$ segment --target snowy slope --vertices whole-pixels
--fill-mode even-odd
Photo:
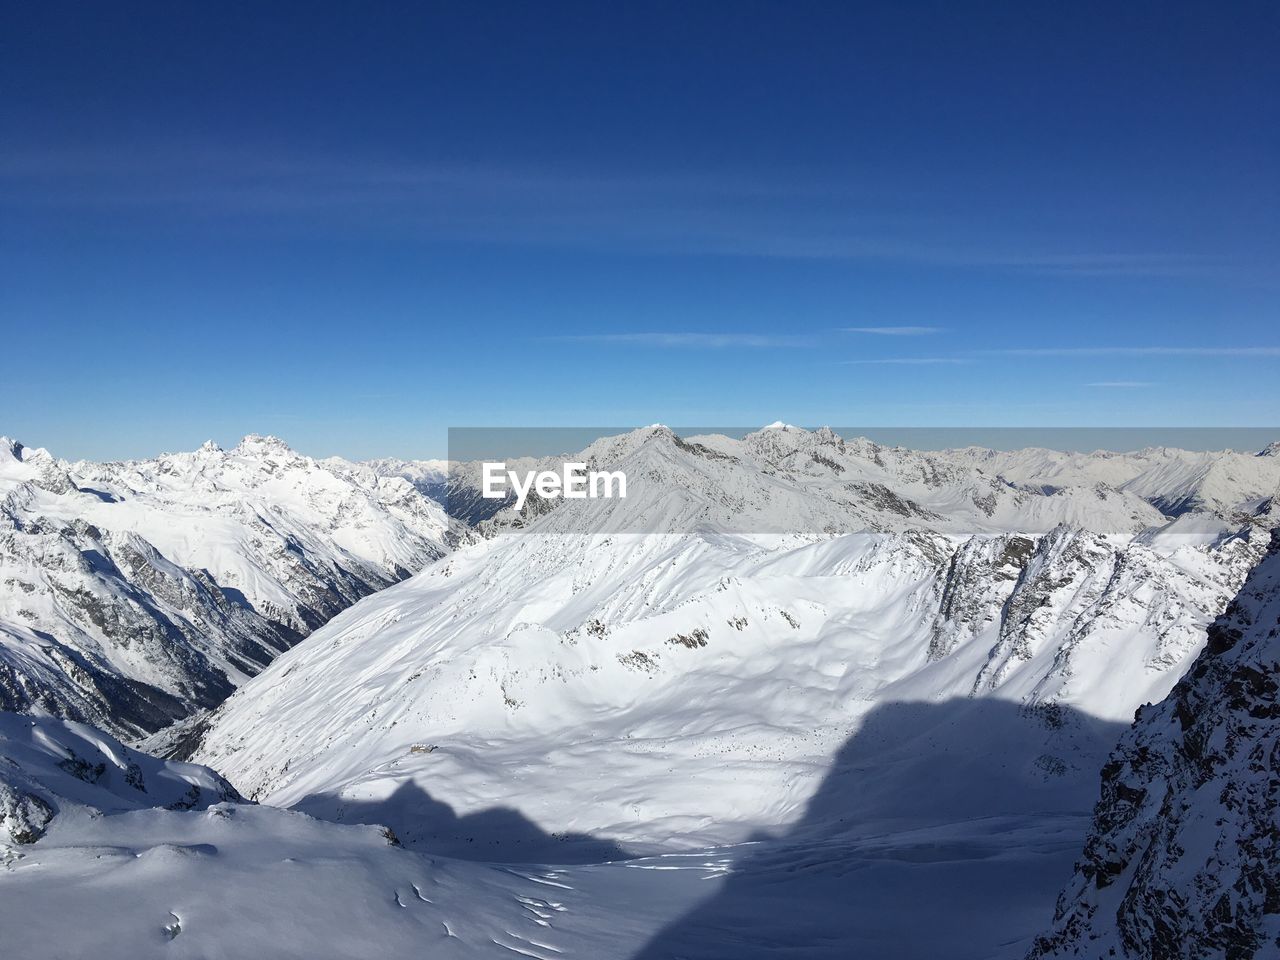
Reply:
[[[1280,670],[1280,537],[1278,533],[1267,556],[1257,567],[1228,611],[1210,629],[1208,646],[1170,695],[1156,706],[1143,708],[1102,771],[1102,794],[1074,877],[1059,901],[1053,929],[1038,940],[1030,957],[1209,958],[1243,960],[1280,955],[1280,703],[1276,693]]]
[[[202,812],[143,807],[99,818],[66,803],[35,844],[10,844],[0,882],[0,918],[19,951],[114,956],[243,957],[270,942],[274,955],[312,958],[419,955],[655,960],[792,955],[819,958],[1007,960],[1025,955],[1079,849],[1100,766],[1137,705],[1165,697],[1204,647],[1206,631],[1266,548],[1261,514],[1204,500],[1170,518],[1152,503],[1173,504],[1181,473],[1139,495],[1123,474],[1041,484],[1011,480],[956,454],[922,454],[780,426],[743,438],[678,438],[660,426],[595,442],[580,459],[627,470],[637,483],[627,500],[532,504],[522,517],[503,509],[482,524],[483,536],[335,616],[184,734],[184,746],[266,807],[221,802]],[[68,928],[44,907],[54,901],[90,922]],[[336,476],[377,469],[327,460],[322,468]],[[466,464],[452,468],[455,491],[475,490]],[[388,847],[385,823],[405,846]]]
[[[158,806],[173,809],[202,809],[212,803],[241,799],[229,783],[206,768],[193,764],[159,760],[121,745],[118,741],[88,725],[46,718],[33,718],[0,712],[0,840],[12,844],[31,844],[42,838],[56,816],[86,808],[102,812],[116,812]]]
[[[87,725],[0,713],[0,920],[5,956],[145,960],[152,957],[233,958],[256,956],[310,960],[414,956],[489,957],[573,955],[622,958],[679,907],[676,901],[628,919],[624,909],[632,870],[599,866],[601,892],[585,898],[555,870],[501,867],[433,859],[406,851],[381,826],[353,827],[320,822],[300,814],[245,804],[222,778],[206,767],[149,758]]]
[[[7,831],[22,800],[6,806],[0,837],[0,921],[7,956],[146,960],[153,957],[236,958],[259,956],[313,960],[414,956],[614,960],[775,955],[882,960],[976,960],[990,955],[987,945],[1019,936],[1034,913],[1039,877],[1062,867],[1073,821],[1059,817],[1040,827],[1016,816],[972,825],[822,841],[807,836],[693,853],[549,866],[441,858],[394,845],[383,826],[341,826],[280,809],[237,802],[218,775],[197,765],[157,762],[81,725],[0,714],[0,786],[19,784],[28,809],[41,809],[40,837],[20,826],[21,843]],[[509,817],[470,823],[478,837],[533,828]],[[810,804],[819,808],[844,797],[837,777]],[[930,924],[905,922],[913,900],[928,904]],[[543,843],[564,848],[566,843],[546,835]]]
[[[354,464],[319,464],[272,438],[248,437],[230,452],[209,443],[196,452],[123,463],[69,464],[10,440],[0,440],[0,707],[89,721],[128,736],[155,730],[196,709],[214,705],[276,655],[354,601],[407,575],[444,553],[447,524],[441,510],[406,483]]]
[[[1073,777],[1072,795],[1083,796],[1106,746],[1084,728],[1074,739],[1051,722],[1066,711],[1102,721],[1128,720],[1137,704],[1164,696],[1203,644],[1204,629],[1234,593],[1262,547],[1252,533],[1203,536],[1143,524],[1158,514],[1139,499],[1090,487],[1086,491],[1107,534],[1060,524],[1081,505],[1069,497],[1021,490],[920,454],[849,444],[823,431],[768,430],[739,441],[687,442],[658,427],[593,444],[584,458],[626,465],[630,476],[658,478],[626,499],[557,506],[516,534],[498,532],[348,611],[281,659],[215,713],[199,756],[256,797],[336,817],[353,810],[387,812],[405,839],[448,851],[459,839],[416,814],[402,792],[423,790],[464,815],[496,805],[514,809],[547,831],[591,834],[642,850],[739,841],[756,829],[796,823],[839,749],[873,711],[892,704],[987,696],[1019,705],[1029,730],[1014,778]],[[804,523],[872,531],[822,536],[746,535],[725,530],[753,511],[773,522],[781,510],[806,511]],[[575,529],[669,527],[674,516],[691,532],[679,534],[575,533]]]
[[[237,960],[253,956],[305,960],[424,956],[614,960],[671,956],[674,941],[681,956],[724,957],[726,946],[783,944],[810,957],[846,957],[852,945],[868,958],[891,956],[877,949],[901,917],[882,908],[904,884],[936,900],[937,931],[918,926],[922,937],[895,936],[894,958],[925,960],[940,955],[943,934],[972,931],[952,959],[977,958],[992,925],[977,884],[956,884],[959,875],[973,880],[973,861],[916,862],[922,850],[981,851],[980,874],[993,880],[1034,878],[1059,861],[1063,839],[1013,823],[985,827],[979,835],[917,834],[902,837],[901,858],[888,838],[844,842],[837,848],[855,886],[835,884],[812,842],[783,846],[755,843],[749,867],[736,849],[554,866],[441,858],[396,846],[383,826],[341,826],[280,809],[240,803],[223,780],[207,768],[150,759],[83,725],[0,714],[0,920],[6,956],[143,960],[164,957]],[[1000,936],[1022,928],[1035,884],[1022,884],[999,916]],[[735,929],[685,932],[703,913],[752,909],[751,917],[734,917]],[[505,830],[532,836],[535,828],[510,817],[470,823],[480,838]],[[833,917],[853,918],[859,941],[830,939]],[[565,850],[566,841],[543,835],[547,848]]]

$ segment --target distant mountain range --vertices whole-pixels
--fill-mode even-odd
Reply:
[[[125,737],[149,733],[221,700],[280,653],[357,600],[402,579],[447,552],[447,522],[439,505],[421,495],[408,483],[357,464],[304,458],[275,438],[251,436],[227,452],[210,443],[192,453],[106,464],[61,462],[45,451],[0,438],[0,708],[88,721]]]

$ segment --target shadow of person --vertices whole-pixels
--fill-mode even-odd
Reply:
[[[972,699],[930,703],[892,703],[876,707],[839,751],[800,819],[781,834],[757,834],[718,891],[655,934],[631,960],[747,960],[788,957],[876,960],[970,960],[1021,956],[1031,938],[1049,923],[1056,895],[1079,851],[1098,788],[1098,770],[1124,727],[1065,707],[1030,709],[1003,700]]]
[[[449,804],[436,799],[416,781],[404,780],[387,799],[355,801],[332,794],[311,794],[292,807],[319,819],[352,824],[376,824],[390,827],[398,841],[409,849],[460,859],[500,863],[532,863],[565,864],[598,863],[629,859],[629,853],[613,842],[578,833],[548,833],[517,810],[500,806],[459,816]]]

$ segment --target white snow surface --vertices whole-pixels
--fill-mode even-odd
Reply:
[[[1163,699],[1203,646],[1206,626],[1224,607],[1264,549],[1271,468],[1215,470],[1212,454],[1067,455],[965,451],[924,454],[787,427],[746,436],[679,438],[658,426],[595,442],[580,458],[642,478],[627,500],[548,506],[487,521],[482,538],[346,610],[275,661],[208,716],[197,757],[263,806],[223,803],[203,812],[142,809],[96,818],[63,815],[0,876],[0,920],[29,954],[94,950],[104,956],[243,956],[364,957],[424,955],[620,958],[1020,958],[1051,917],[1054,896],[1079,850],[1103,759],[1140,704]],[[13,922],[54,901],[109,933],[93,940],[49,919]],[[379,826],[389,824],[406,848],[389,847]],[[99,858],[101,847],[127,849],[128,856]],[[198,850],[139,858],[137,850]]]
[[[685,917],[674,917],[662,882],[634,891],[625,916],[666,913],[670,924],[623,956],[755,956],[780,943],[805,956],[1017,957],[1047,920],[1096,795],[1098,766],[1137,706],[1163,698],[1204,644],[1204,628],[1232,597],[1266,542],[1247,508],[1189,509],[1171,521],[1141,498],[1090,475],[1083,486],[1039,490],[948,459],[791,429],[680,441],[659,427],[594,443],[583,458],[660,479],[638,497],[527,516],[519,534],[495,521],[489,536],[343,613],[215,710],[198,756],[257,799],[343,822],[388,822],[413,850],[485,860],[708,862],[730,865]],[[813,510],[837,529],[831,534],[773,535],[734,533],[733,510]],[[652,510],[678,515],[688,533],[653,535],[598,531],[644,529]],[[852,476],[922,508],[904,513],[893,497],[832,494]],[[927,903],[935,925],[911,919]]]
[[[994,819],[973,825],[863,838],[811,840],[557,866],[453,859],[394,846],[384,827],[334,824],[275,807],[244,804],[210,769],[148,758],[85,725],[0,713],[0,800],[37,794],[53,814],[38,841],[16,842],[0,829],[0,924],[8,957],[190,958],[239,960],[248,956],[308,960],[422,956],[616,959],[747,956],[753,947],[807,956],[932,957],[979,958],[993,939],[1033,924],[1037,879],[1061,860],[1074,835],[1072,817]],[[907,896],[930,903],[931,923],[904,937],[901,905]],[[997,914],[988,909],[991,887],[1011,892]]]

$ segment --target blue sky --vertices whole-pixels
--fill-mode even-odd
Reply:
[[[441,456],[447,426],[790,422],[814,425],[1272,425],[1280,422],[1280,267],[1280,12],[1268,4],[831,3],[457,4],[48,4],[5,5],[0,62],[0,431],[71,457],[135,456],[268,431],[313,454]]]

